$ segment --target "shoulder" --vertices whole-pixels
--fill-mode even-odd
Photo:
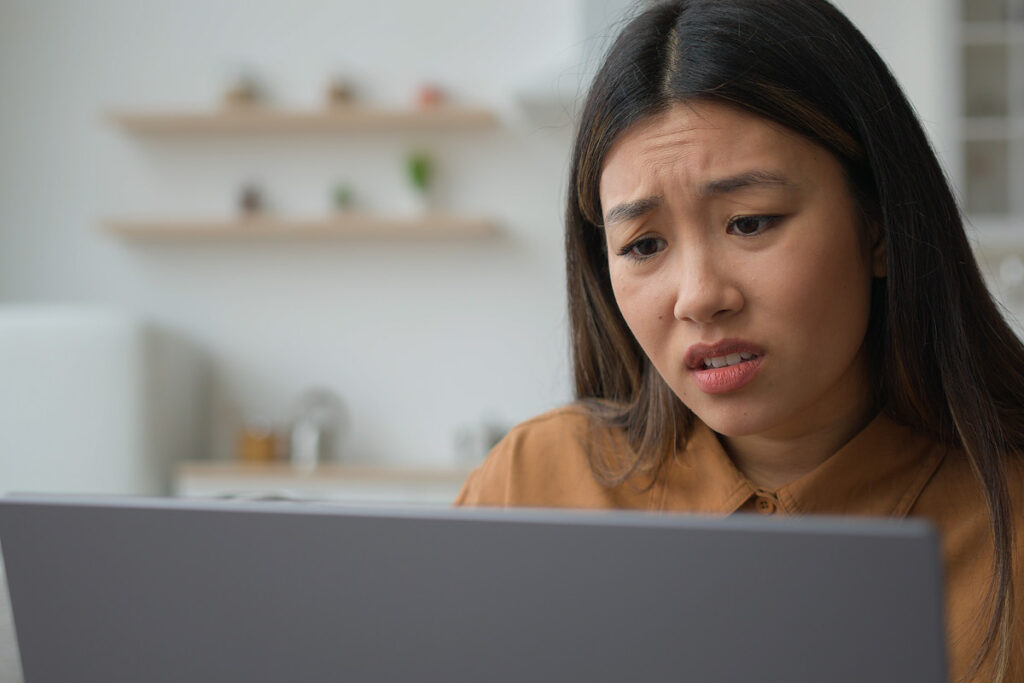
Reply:
[[[455,502],[459,505],[554,507],[602,507],[603,487],[592,474],[587,448],[595,429],[594,424],[586,409],[578,405],[570,404],[534,417],[514,427],[494,448],[483,463],[471,473]]]
[[[973,547],[990,541],[990,526],[991,520],[984,487],[967,454],[959,448],[949,447],[931,478],[925,486],[913,507],[912,513],[930,518],[939,528],[948,542],[959,540],[966,546]],[[1024,457],[1016,453],[1010,453],[1003,457],[1002,468],[1010,500],[1010,516],[1015,527],[1015,536],[1024,542]]]
[[[967,454],[959,448],[948,448],[938,468],[922,493],[919,505],[938,508],[957,518],[977,516],[987,519],[988,513],[983,486]],[[1024,455],[1017,453],[1008,453],[1002,460],[1003,470],[1013,509],[1018,516],[1024,513]]]
[[[985,489],[964,451],[950,447],[911,512],[930,519],[939,531],[948,580],[963,586],[987,585],[994,550],[991,515],[986,498]],[[1013,452],[1003,459],[1003,468],[1010,504],[1007,516],[1012,531],[1011,546],[1013,571],[1017,581],[1024,581],[1024,458]],[[1024,593],[1018,593],[1018,600],[1024,597]],[[1024,609],[1024,600],[1019,606]]]
[[[967,659],[981,646],[987,619],[987,591],[991,581],[994,558],[994,548],[990,514],[986,501],[984,489],[965,451],[950,447],[911,512],[931,519],[940,535],[946,587],[946,619],[953,646],[952,654],[956,670],[965,670]],[[1024,458],[1012,452],[1003,459],[1005,478],[1010,497],[1010,518],[1013,530],[1011,542],[1011,572],[1018,587],[1024,581]],[[1015,590],[1013,609],[1020,628],[1024,626],[1024,593]],[[1013,666],[1024,666],[1024,658]]]
[[[583,406],[576,404],[568,404],[540,414],[518,424],[507,433],[506,439],[516,440],[526,438],[549,437],[558,437],[564,435],[566,431],[575,432],[590,425],[589,413]]]

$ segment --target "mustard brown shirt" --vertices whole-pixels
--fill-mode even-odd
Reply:
[[[616,486],[603,485],[592,473],[586,451],[592,425],[584,410],[570,405],[534,418],[514,428],[468,478],[455,503],[459,505],[612,509],[633,509],[727,515],[733,513],[845,515],[927,518],[940,533],[944,566],[947,636],[952,680],[961,680],[983,639],[989,618],[984,606],[992,567],[992,538],[983,493],[965,456],[881,415],[813,471],[773,492],[758,489],[735,467],[712,430],[698,421],[684,449],[662,468],[654,481],[631,480]],[[1010,486],[1016,521],[1014,627],[1009,681],[1024,681],[1024,524],[1021,520],[1024,474],[1018,460],[1012,463]],[[991,656],[974,681],[992,680]],[[608,432],[607,437],[627,452],[623,434]]]

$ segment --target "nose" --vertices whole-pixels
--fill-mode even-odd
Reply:
[[[673,309],[674,317],[679,320],[703,324],[718,322],[740,311],[744,305],[744,296],[738,284],[734,268],[725,263],[712,252],[701,250],[695,250],[680,260],[677,270],[677,291]]]

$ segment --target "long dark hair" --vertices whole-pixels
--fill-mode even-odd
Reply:
[[[568,294],[576,395],[597,423],[623,428],[633,452],[611,461],[594,448],[590,464],[608,483],[624,481],[639,471],[656,473],[671,453],[685,444],[693,417],[657,373],[633,337],[616,304],[609,277],[598,188],[604,158],[617,137],[636,122],[690,99],[723,102],[783,125],[830,151],[842,165],[866,222],[877,225],[885,242],[887,277],[875,280],[867,339],[877,406],[889,416],[964,452],[984,488],[995,546],[992,614],[983,649],[973,662],[976,669],[998,641],[997,668],[1005,673],[1009,647],[1013,524],[1007,480],[1007,458],[1024,450],[1024,346],[1005,321],[986,288],[964,232],[961,215],[944,174],[913,111],[888,68],[860,32],[839,11],[823,0],[677,0],[659,4],[635,16],[615,41],[593,83],[582,112],[573,154],[566,224]]]

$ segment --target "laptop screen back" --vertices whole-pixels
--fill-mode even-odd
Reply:
[[[148,500],[97,500],[0,498],[0,534],[26,683],[148,681],[761,681],[900,682],[946,680],[938,545],[931,527],[919,522],[818,519],[713,518],[616,512],[462,510],[356,510],[326,505]]]

